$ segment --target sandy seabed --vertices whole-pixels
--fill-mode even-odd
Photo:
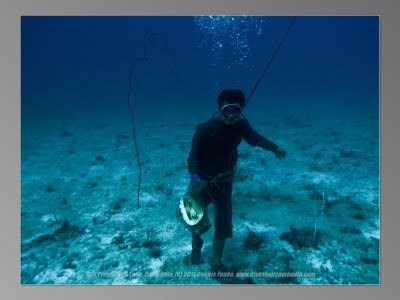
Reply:
[[[289,115],[264,121],[248,118],[256,130],[288,151],[287,160],[277,160],[272,153],[248,146],[244,141],[239,148],[239,156],[233,194],[233,237],[226,242],[223,261],[234,272],[234,276],[210,277],[213,229],[205,234],[202,255],[204,263],[198,266],[191,265],[188,258],[191,248],[191,235],[177,214],[177,202],[187,189],[189,178],[186,161],[190,148],[196,122],[150,120],[137,125],[137,136],[142,172],[139,209],[137,199],[139,169],[137,165],[130,122],[70,120],[33,125],[23,132],[21,145],[21,284],[220,284],[226,283],[249,284],[379,284],[380,205],[379,198],[379,129],[373,126],[377,121],[368,116],[347,120],[312,120],[303,116]],[[209,212],[212,221],[213,210],[210,205]]]

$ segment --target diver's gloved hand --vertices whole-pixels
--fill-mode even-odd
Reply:
[[[277,159],[283,159],[287,156],[287,152],[283,149],[281,148],[277,148],[274,152],[275,155]]]
[[[202,190],[206,187],[207,184],[205,180],[201,178],[198,174],[194,173],[191,176],[191,180],[189,185],[189,189],[188,193],[191,195],[196,195],[200,194]]]

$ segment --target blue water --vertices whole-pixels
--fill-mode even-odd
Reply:
[[[139,66],[136,92],[138,96],[138,105],[145,107],[162,106],[181,106],[189,108],[195,103],[213,105],[220,90],[227,87],[241,88],[247,96],[264,69],[293,17],[239,17],[233,21],[224,23],[222,16],[208,21],[206,16],[196,20],[192,17],[22,17],[22,121],[37,117],[67,117],[73,112],[121,112],[126,110],[127,84],[130,63],[143,54],[143,38],[146,31],[160,34],[149,47],[150,62]],[[326,114],[328,109],[378,111],[379,83],[379,17],[298,17],[294,26],[254,96],[251,106],[263,109],[288,107],[294,110],[318,107],[326,108],[320,112]],[[244,22],[233,27],[234,22]]]
[[[185,281],[121,280],[80,277],[76,275],[85,260],[76,258],[82,243],[77,238],[90,240],[105,236],[93,230],[93,212],[104,217],[104,210],[96,211],[100,206],[109,204],[111,197],[129,199],[127,214],[134,210],[135,188],[137,172],[128,104],[128,88],[132,88],[130,102],[133,107],[142,159],[149,164],[144,180],[145,198],[159,197],[159,184],[164,183],[162,199],[179,198],[187,183],[186,159],[196,124],[207,120],[216,110],[216,98],[223,88],[240,88],[248,97],[292,22],[294,17],[202,16],[198,17],[54,17],[23,16],[21,20],[21,151],[21,183],[22,283],[115,283],[132,284],[155,283],[214,283],[197,279]],[[277,165],[270,155],[267,165],[275,176],[269,182],[276,187],[271,197],[278,200],[284,194],[298,200],[307,197],[307,180],[313,183],[314,189],[327,193],[336,210],[330,219],[345,237],[338,237],[326,227],[326,248],[335,248],[333,240],[346,240],[349,246],[360,239],[356,253],[347,260],[349,269],[358,264],[362,252],[376,243],[380,236],[370,233],[379,229],[379,16],[344,17],[297,17],[292,27],[244,112],[258,131],[284,147],[292,158],[284,165]],[[379,283],[378,252],[374,252],[361,259],[364,266],[362,279],[357,272],[341,278],[341,259],[351,254],[329,254],[316,251],[310,259],[313,269],[299,258],[295,263],[309,271],[324,272],[318,279],[295,282],[300,284],[339,283]],[[352,221],[364,234],[342,226],[345,199],[357,202]],[[66,237],[51,239],[61,231],[54,231],[64,220],[78,227],[60,227],[71,234]],[[140,261],[127,263],[131,270],[150,270],[148,264]],[[240,189],[250,190],[259,183],[256,179],[246,186],[238,184],[237,200],[244,196]],[[89,252],[104,251],[106,257],[111,252],[96,244]],[[108,233],[121,225],[115,220],[107,227]],[[162,207],[170,212],[174,210],[174,200]],[[152,219],[144,213],[137,216],[150,224]],[[289,219],[275,223],[277,229],[282,223],[289,229]],[[164,269],[172,269],[176,262],[164,262]],[[238,235],[242,234],[242,220],[236,223]],[[136,61],[132,78],[129,83],[130,66]],[[177,237],[160,238],[166,245]],[[50,249],[46,258],[40,257],[43,248]],[[68,248],[69,239],[75,241],[75,250]],[[236,248],[233,243],[227,251],[233,256]],[[244,147],[244,152],[266,155]],[[260,172],[250,168],[249,172],[258,178]],[[241,212],[259,211],[243,206]],[[255,281],[259,283],[287,283],[276,281]],[[164,253],[169,253],[174,247],[165,246]],[[266,254],[257,261],[269,261]],[[153,213],[165,217],[164,210]],[[89,270],[99,271],[95,263]],[[255,159],[242,156],[244,162]],[[187,247],[191,237],[186,233]],[[146,57],[146,61],[136,62],[141,57]],[[119,263],[120,269],[129,259]],[[295,172],[308,165],[304,172]],[[62,248],[58,243],[66,238]],[[185,232],[178,235],[185,240]],[[265,263],[263,271],[270,270]],[[103,271],[111,268],[100,266]],[[177,235],[182,226],[175,229]]]

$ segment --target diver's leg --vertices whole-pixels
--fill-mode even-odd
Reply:
[[[232,237],[232,209],[231,200],[232,186],[232,182],[223,185],[222,189],[214,191],[214,221],[215,227],[214,238],[213,242],[214,254],[211,267],[211,272],[225,272],[227,271],[225,267],[222,263],[222,257],[226,239]]]
[[[215,239],[213,242],[213,246],[214,254],[212,262],[212,265],[218,265],[222,264],[221,260],[223,251],[224,250],[225,240],[226,239]]]
[[[203,239],[201,239],[201,235],[206,232],[211,228],[211,223],[208,217],[207,208],[211,200],[209,192],[206,190],[201,193],[201,194],[194,198],[197,203],[202,207],[204,213],[202,218],[199,223],[191,227],[192,235],[192,249],[190,257],[192,265],[198,265],[202,263],[201,256],[201,251],[203,244]]]
[[[191,264],[196,265],[202,264],[201,263],[201,251],[203,244],[203,239],[201,239],[200,235],[192,234],[192,249],[190,258],[191,260]]]

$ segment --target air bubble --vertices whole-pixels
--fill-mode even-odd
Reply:
[[[262,32],[262,27],[264,22],[263,17],[247,16],[199,16],[194,18],[195,26],[206,36],[201,41],[201,46],[212,50],[212,53],[216,56],[226,56],[225,51],[232,51],[234,57],[240,61],[239,63],[244,64],[250,51],[248,40],[251,35],[260,35]]]

